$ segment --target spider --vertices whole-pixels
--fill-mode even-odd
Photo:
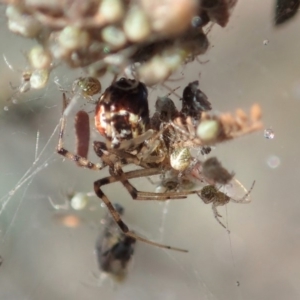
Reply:
[[[234,199],[229,196],[221,191],[217,189],[218,188],[214,185],[208,185],[202,188],[201,192],[198,194],[205,204],[213,203],[212,204],[212,208],[214,215],[215,218],[220,225],[226,229],[226,227],[221,221],[219,218],[222,217],[218,212],[216,207],[221,206],[228,204],[230,200],[237,203],[249,203],[249,201],[248,197],[254,186],[255,182],[255,180],[247,193],[240,199]],[[239,184],[238,180],[233,182]]]
[[[134,248],[136,240],[133,238],[125,235],[117,226],[115,222],[112,218],[108,213],[104,220],[105,229],[100,235],[96,243],[96,252],[99,269],[114,276],[118,280],[122,280],[126,275],[127,271],[127,267],[134,253]],[[124,208],[120,205],[116,203],[114,206],[115,210],[122,216],[124,212]]]
[[[93,96],[101,92],[101,85],[99,81],[96,78],[92,77],[80,77],[73,82],[72,88],[72,92],[75,93],[77,89],[79,89],[79,93],[85,98],[93,102],[93,100],[92,96]]]
[[[44,88],[48,82],[49,76],[51,69],[52,68],[46,69],[48,68],[40,69],[27,69],[23,71],[17,70],[15,70],[13,66],[10,64],[5,55],[3,55],[4,60],[9,69],[10,69],[14,72],[18,72],[22,74],[21,77],[21,84],[17,87],[15,87],[10,84],[12,89],[16,91],[12,95],[8,100],[8,101],[12,100],[14,104],[18,102],[17,101],[15,97],[19,95],[27,92],[31,90],[31,89],[36,90]]]
[[[100,157],[101,162],[96,164],[81,156],[74,154],[63,148],[63,137],[66,120],[64,114],[61,120],[61,127],[58,145],[57,152],[65,157],[74,161],[80,166],[95,170],[102,170],[105,166],[109,168],[110,176],[95,181],[94,186],[95,193],[106,205],[115,221],[123,232],[128,236],[147,243],[168,249],[187,252],[187,250],[168,246],[153,242],[139,236],[131,231],[121,219],[120,215],[115,209],[101,188],[104,185],[118,181],[120,181],[128,191],[134,200],[151,200],[164,201],[170,199],[184,199],[190,194],[195,194],[201,191],[183,191],[159,193],[146,192],[138,191],[129,181],[129,179],[162,174],[162,168],[168,170],[173,169],[178,174],[183,171],[180,162],[185,162],[185,168],[191,165],[192,158],[187,149],[178,149],[179,159],[172,153],[175,158],[169,155],[169,149],[168,141],[164,141],[160,130],[151,129],[147,96],[148,96],[147,88],[143,83],[132,80],[122,78],[109,86],[99,99],[95,111],[95,125],[100,134],[105,137],[106,143],[98,141],[94,141],[94,150],[96,155]],[[122,165],[134,164],[143,168],[138,170],[126,172],[122,171]],[[64,93],[64,103],[68,102]],[[164,127],[162,131],[166,131]]]
[[[121,231],[127,236],[140,241],[163,248],[186,252],[184,249],[173,247],[150,241],[136,234],[122,221],[121,217],[102,190],[102,186],[120,181],[130,194],[133,200],[144,201],[152,200],[161,201],[172,199],[183,199],[192,194],[201,195],[201,190],[173,190],[160,193],[138,191],[129,181],[130,179],[155,175],[161,175],[168,171],[172,171],[174,178],[178,178],[180,188],[180,182],[192,178],[202,182],[202,177],[198,167],[201,162],[192,156],[188,147],[180,146],[180,139],[183,134],[172,125],[172,119],[180,119],[182,124],[188,127],[190,136],[191,129],[195,132],[191,119],[190,124],[185,120],[191,117],[178,112],[172,100],[168,98],[159,98],[156,104],[156,112],[150,119],[148,104],[148,94],[146,86],[141,82],[129,79],[121,78],[108,87],[98,100],[95,110],[95,126],[99,133],[105,138],[106,142],[94,141],[93,146],[96,155],[100,158],[100,162],[96,164],[83,157],[72,153],[63,147],[63,138],[66,121],[64,113],[61,119],[61,126],[57,152],[61,155],[76,162],[79,166],[88,168],[92,170],[100,170],[108,166],[110,176],[94,181],[94,189],[97,196],[104,202]],[[124,172],[122,166],[132,164],[143,168],[134,171]],[[193,139],[189,141],[189,145],[195,146]],[[64,102],[66,107],[67,99],[63,93]],[[201,143],[195,147],[202,147]],[[195,137],[196,141],[200,139]]]

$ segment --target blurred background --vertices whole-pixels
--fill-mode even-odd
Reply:
[[[70,209],[56,210],[50,203],[63,204],[69,192],[90,192],[93,188],[93,182],[106,174],[78,168],[74,163],[62,159],[55,151],[58,139],[58,127],[61,114],[61,94],[53,81],[57,77],[61,85],[68,88],[81,73],[62,66],[54,70],[49,85],[43,90],[14,96],[16,104],[7,101],[14,93],[9,83],[17,87],[20,83],[21,72],[27,65],[24,53],[35,43],[13,35],[7,30],[3,6],[0,14],[1,36],[0,51],[16,71],[11,70],[0,56],[1,95],[0,100],[0,254],[3,260],[0,270],[0,299],[28,300],[115,299],[229,299],[234,300],[273,299],[300,299],[300,205],[298,193],[300,173],[299,146],[300,77],[299,40],[300,15],[278,28],[273,27],[274,1],[240,0],[226,28],[222,29],[215,25],[209,35],[211,46],[201,60],[183,67],[174,78],[183,78],[178,81],[166,83],[172,87],[181,86],[178,93],[191,81],[200,80],[200,89],[206,93],[215,111],[233,111],[238,107],[248,112],[253,102],[262,105],[265,128],[271,128],[275,134],[274,139],[265,139],[263,131],[216,147],[213,152],[227,169],[236,173],[236,178],[248,189],[255,179],[256,184],[251,194],[252,202],[246,205],[230,203],[220,211],[231,232],[230,236],[215,220],[210,205],[206,205],[197,197],[162,204],[153,202],[134,202],[124,188],[118,183],[104,188],[111,201],[121,203],[125,208],[125,221],[131,228],[150,239],[190,250],[187,254],[164,250],[137,242],[134,258],[125,281],[118,284],[109,279],[101,279],[94,251],[96,238],[103,228],[101,221],[106,212],[97,198],[91,198],[87,208],[79,212]],[[75,143],[72,117],[69,117],[66,138],[66,148],[73,150]],[[149,89],[151,112],[157,96],[169,93],[166,89]],[[146,178],[134,180],[134,185],[150,190],[155,189]],[[111,77],[101,81],[104,88],[110,83]],[[94,108],[81,102],[88,112]],[[92,160],[96,159],[90,150]],[[93,132],[93,140],[98,135]]]

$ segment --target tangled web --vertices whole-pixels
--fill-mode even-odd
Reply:
[[[126,210],[126,222],[137,231],[148,238],[189,249],[189,255],[162,250],[139,243],[136,248],[132,265],[125,283],[116,284],[107,279],[103,280],[97,268],[94,250],[95,241],[102,227],[101,221],[106,212],[99,204],[99,199],[91,197],[87,208],[79,213],[71,208],[56,210],[52,204],[64,204],[68,193],[74,191],[90,193],[93,181],[105,175],[81,169],[70,163],[64,161],[55,152],[58,136],[59,119],[61,112],[61,94],[53,83],[54,77],[59,76],[61,85],[65,86],[64,77],[69,84],[76,76],[70,72],[61,74],[58,70],[53,72],[49,88],[42,91],[39,99],[29,93],[27,100],[20,96],[19,104],[9,106],[9,110],[1,112],[0,127],[1,150],[0,225],[0,254],[4,260],[0,268],[0,299],[77,299],[102,297],[106,299],[196,299],[251,299],[251,284],[255,270],[246,266],[247,248],[250,244],[245,233],[251,220],[247,219],[248,206],[231,205],[221,213],[231,229],[231,235],[214,221],[210,207],[206,206],[195,197],[188,200],[162,204],[156,203],[134,203],[117,183],[106,191],[110,198],[122,203]],[[245,4],[239,4],[233,22],[224,33],[214,27],[211,38],[213,46],[204,57],[210,61],[203,65],[195,62],[191,69],[182,68],[184,79],[171,84],[183,86],[188,82],[200,79],[200,83],[216,108],[221,111],[230,110],[245,102],[245,107],[261,94],[249,94],[257,85],[257,80],[252,81],[265,56],[259,54],[272,44],[272,36],[269,32],[272,23],[263,22],[268,6],[253,11]],[[243,161],[243,167],[237,164],[232,169],[242,177],[244,185],[249,185],[254,179],[251,164]],[[10,80],[6,74],[12,72],[3,61],[2,88],[7,90],[7,97],[1,101],[4,107],[11,91],[7,84]],[[246,36],[239,23],[241,18],[247,26],[252,23],[254,12],[259,21],[255,30],[249,29]],[[240,149],[228,149],[233,163],[244,159]],[[70,149],[74,140],[71,120],[66,138]],[[142,185],[150,190],[154,187],[144,178],[136,180],[135,185]],[[150,91],[151,105],[154,106],[155,93],[166,94],[166,90]],[[2,51],[14,67],[13,59],[7,48]],[[216,148],[217,154],[225,158],[229,155]],[[258,71],[269,74],[270,68]],[[88,112],[93,108],[84,103]],[[252,171],[242,173],[244,168]],[[197,77],[200,69],[202,78]],[[241,62],[246,67],[240,68]]]

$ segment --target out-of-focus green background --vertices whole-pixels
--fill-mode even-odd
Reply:
[[[213,152],[229,170],[234,170],[238,179],[248,188],[255,179],[257,183],[251,194],[253,202],[247,205],[229,204],[227,210],[219,209],[224,218],[228,217],[229,227],[231,231],[231,246],[227,232],[214,219],[211,208],[196,197],[167,204],[134,202],[122,186],[118,184],[106,187],[105,191],[112,201],[121,203],[125,208],[125,220],[134,230],[151,239],[190,250],[188,254],[166,251],[140,243],[136,244],[136,252],[127,280],[122,284],[112,285],[109,280],[100,281],[94,251],[95,240],[102,227],[100,220],[106,214],[96,198],[92,199],[87,210],[76,214],[80,224],[75,228],[68,228],[63,225],[64,216],[75,213],[71,211],[55,211],[49,202],[49,197],[56,203],[62,203],[67,190],[87,192],[92,191],[92,182],[105,174],[81,169],[71,162],[62,160],[55,152],[58,134],[51,135],[58,124],[61,111],[61,94],[53,82],[56,75],[65,86],[81,73],[67,70],[63,66],[54,71],[49,87],[38,93],[34,92],[18,96],[19,104],[13,105],[5,101],[13,94],[8,82],[16,86],[21,73],[11,71],[0,56],[0,107],[8,105],[9,111],[0,111],[0,197],[2,206],[0,216],[0,254],[4,260],[0,270],[0,299],[28,300],[123,299],[220,299],[225,300],[281,299],[298,300],[300,296],[300,203],[298,194],[300,186],[299,134],[300,90],[300,15],[280,28],[273,28],[274,1],[244,1],[240,0],[227,27],[223,30],[215,26],[209,36],[211,47],[201,61],[210,60],[205,64],[195,63],[181,70],[183,79],[168,85],[184,87],[187,83],[200,78],[201,89],[206,93],[216,111],[233,111],[237,108],[248,110],[254,101],[261,104],[266,128],[272,127],[275,132],[275,139],[266,140],[261,132],[218,146]],[[34,43],[12,35],[5,27],[6,20],[2,9],[1,16],[1,36],[0,51],[17,71],[26,68],[26,60],[23,54]],[[74,149],[74,132],[70,118],[66,143],[68,149]],[[139,188],[154,189],[145,177],[134,182]],[[166,90],[150,90],[150,104],[153,109],[157,93],[166,94]],[[19,188],[19,182],[27,171],[24,181]],[[109,78],[102,82],[104,87],[109,84]],[[98,137],[93,131],[93,139]]]

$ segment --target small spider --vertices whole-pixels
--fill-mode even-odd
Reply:
[[[81,192],[76,192],[72,190],[60,194],[62,199],[63,198],[64,199],[64,203],[63,204],[59,204],[54,202],[51,197],[47,197],[51,205],[54,209],[58,211],[63,210],[70,210],[71,207],[74,211],[79,211],[85,209],[87,206],[90,198],[94,197],[96,195],[92,192],[85,193]]]
[[[203,201],[206,204],[212,203],[212,209],[215,217],[219,224],[226,229],[226,226],[221,222],[219,218],[222,217],[218,212],[217,209],[218,206],[222,206],[228,203],[229,203],[230,200],[237,203],[249,203],[249,201],[248,197],[253,188],[255,181],[254,181],[251,187],[247,193],[240,199],[234,199],[229,196],[221,191],[217,189],[215,185],[208,185],[202,188],[201,192],[197,194]],[[239,184],[237,180],[234,182]],[[245,188],[241,186],[243,189]]]
[[[17,95],[25,93],[33,89],[34,90],[42,89],[43,88],[47,85],[49,77],[49,73],[48,70],[37,70],[31,71],[27,70],[27,71],[22,72],[21,84],[17,87],[11,86],[13,90],[15,90],[14,94],[7,100],[13,99],[13,102],[17,102],[15,98]]]
[[[95,154],[100,158],[100,162],[95,164],[85,158],[70,152],[63,147],[63,137],[66,120],[64,113],[61,122],[61,128],[57,151],[61,155],[75,162],[80,166],[95,170],[100,170],[108,166],[110,176],[94,181],[94,189],[96,194],[106,205],[114,220],[125,235],[134,239],[163,248],[186,252],[187,250],[168,246],[151,241],[139,236],[129,229],[126,224],[122,221],[121,217],[102,190],[102,186],[115,182],[121,182],[134,200],[143,201],[153,200],[164,201],[171,199],[183,199],[192,194],[199,194],[202,190],[180,190],[181,182],[193,180],[203,181],[203,177],[199,169],[200,161],[191,155],[190,148],[200,148],[205,146],[196,135],[196,128],[198,124],[189,116],[185,116],[182,112],[177,110],[171,99],[167,98],[160,98],[156,104],[156,112],[151,119],[149,113],[147,88],[142,82],[121,78],[106,89],[97,102],[95,110],[95,126],[99,133],[105,138],[105,142],[97,141],[93,142]],[[138,191],[129,181],[131,179],[163,174],[171,170],[179,183],[179,188],[174,191],[167,191],[160,193]],[[124,173],[122,166],[132,164],[142,168]],[[222,135],[222,141],[227,139],[227,132]],[[64,93],[64,103],[68,103]],[[189,141],[186,133],[192,137]]]
[[[136,241],[134,238],[125,235],[119,228],[113,219],[110,213],[108,213],[104,220],[105,229],[100,235],[96,243],[96,252],[99,269],[106,273],[111,274],[117,281],[123,280],[127,273],[127,267],[134,253],[134,248]],[[124,215],[124,208],[118,204],[114,204],[114,208],[120,215]]]
[[[93,96],[101,92],[101,86],[100,81],[93,77],[81,77],[79,78],[73,82],[72,91],[74,93],[75,93],[77,88],[79,88],[79,91],[83,97],[93,101],[92,95]]]
[[[27,92],[31,90],[31,89],[35,90],[44,88],[47,84],[49,79],[50,71],[51,73],[51,68],[47,69],[28,69],[24,71],[15,70],[13,66],[8,62],[7,58],[3,55],[4,60],[7,66],[14,72],[19,72],[22,74],[21,77],[21,82],[19,86],[15,87],[11,85],[12,89],[16,91],[12,95],[8,100],[8,101],[12,99],[12,100],[15,104],[17,100],[14,98],[19,95]]]

